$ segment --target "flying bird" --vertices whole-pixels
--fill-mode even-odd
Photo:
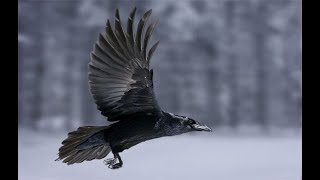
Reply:
[[[68,165],[85,161],[90,161],[94,159],[101,159],[107,156],[112,151],[114,158],[107,159],[103,162],[110,168],[115,169],[122,167],[123,163],[119,153],[136,145],[142,142],[153,139],[168,136],[172,136],[194,131],[212,131],[209,127],[187,117],[163,111],[159,106],[155,97],[153,82],[153,70],[149,66],[151,58],[160,41],[157,41],[147,52],[147,46],[152,33],[157,23],[157,19],[149,25],[144,34],[144,28],[152,10],[145,12],[138,24],[137,29],[134,33],[134,21],[136,10],[134,7],[128,18],[126,32],[123,27],[120,19],[119,10],[117,9],[115,15],[115,24],[113,28],[109,20],[106,23],[105,32],[99,34],[98,40],[94,45],[93,50],[90,56],[91,60],[88,66],[88,76],[90,89],[98,109],[112,124],[105,126],[86,126],[80,127],[75,131],[68,133],[68,137],[62,142],[62,146],[59,149],[57,160],[61,160]]]

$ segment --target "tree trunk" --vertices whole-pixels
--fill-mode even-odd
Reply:
[[[237,65],[235,42],[236,41],[235,32],[235,20],[236,16],[235,15],[236,1],[226,1],[225,3],[226,13],[226,17],[227,39],[227,44],[229,48],[228,55],[227,53],[228,69],[228,77],[230,97],[229,110],[229,124],[232,128],[236,128],[238,126],[239,122],[239,115],[238,110],[239,106],[238,87],[238,81],[237,74],[238,76]]]
[[[262,2],[258,2],[254,12],[254,18],[252,26],[252,29],[255,29],[254,36],[255,58],[257,62],[257,72],[256,83],[257,87],[256,98],[256,107],[257,109],[256,120],[263,130],[267,130],[268,128],[268,71],[268,65],[266,57],[267,45],[267,41],[266,10],[266,4]]]
[[[42,90],[43,86],[44,64],[44,53],[45,43],[44,34],[45,30],[43,25],[42,27],[42,25],[45,20],[45,16],[44,18],[45,13],[43,13],[45,5],[43,2],[39,2],[37,5],[39,11],[36,16],[38,21],[39,26],[39,29],[35,30],[34,38],[33,45],[34,43],[33,50],[33,59],[29,59],[34,62],[34,77],[33,81],[35,82],[33,92],[33,100],[26,105],[31,106],[33,107],[30,115],[31,119],[31,126],[36,130],[38,130],[38,126],[37,128],[38,123],[42,118],[42,108],[44,101],[43,103]],[[36,53],[37,55],[34,54]]]

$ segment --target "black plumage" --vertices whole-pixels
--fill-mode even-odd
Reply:
[[[89,83],[90,89],[98,109],[102,115],[107,117],[108,121],[115,122],[108,126],[84,126],[68,134],[68,138],[63,141],[62,146],[59,150],[59,156],[57,160],[63,160],[66,164],[80,163],[86,160],[100,159],[106,157],[111,151],[115,157],[105,161],[109,168],[114,169],[121,167],[123,163],[119,155],[120,152],[144,141],[165,136],[171,136],[193,131],[212,131],[209,127],[205,126],[190,118],[183,116],[176,115],[161,110],[156,100],[153,88],[153,71],[149,66],[151,57],[159,43],[159,41],[154,44],[147,53],[147,46],[152,33],[157,23],[157,19],[149,25],[144,34],[144,28],[152,10],[147,11],[140,20],[137,27],[136,33],[134,33],[134,22],[136,7],[130,13],[127,23],[127,31],[124,31],[118,9],[115,14],[115,24],[113,29],[109,20],[107,20],[105,32],[100,34],[91,54],[91,61],[89,64]]]

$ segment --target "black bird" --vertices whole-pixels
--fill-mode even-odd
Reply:
[[[96,104],[102,115],[107,117],[109,121],[114,123],[107,126],[88,126],[80,127],[75,131],[68,133],[68,137],[62,142],[62,147],[59,148],[58,159],[68,164],[80,163],[86,160],[90,161],[94,159],[102,159],[112,151],[114,158],[103,161],[109,168],[114,169],[122,167],[123,163],[119,155],[120,152],[142,142],[152,139],[167,136],[171,136],[193,131],[212,131],[209,127],[201,124],[190,118],[166,112],[159,107],[156,100],[153,88],[153,70],[149,68],[150,60],[159,42],[159,41],[154,44],[147,53],[147,45],[151,35],[157,23],[157,19],[148,26],[144,36],[144,29],[146,22],[151,14],[152,10],[147,11],[143,16],[139,22],[135,34],[133,28],[136,7],[131,12],[127,21],[127,32],[122,26],[118,9],[115,14],[115,25],[113,30],[109,20],[107,20],[105,32],[99,35],[99,39],[94,45],[91,55],[91,61],[88,68],[89,70],[88,76],[90,89]]]

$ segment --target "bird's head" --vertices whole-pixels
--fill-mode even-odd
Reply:
[[[185,116],[177,115],[170,113],[169,113],[173,119],[176,119],[182,126],[186,131],[204,131],[211,132],[212,130],[211,128],[205,125],[200,123],[193,119],[189,118]]]

